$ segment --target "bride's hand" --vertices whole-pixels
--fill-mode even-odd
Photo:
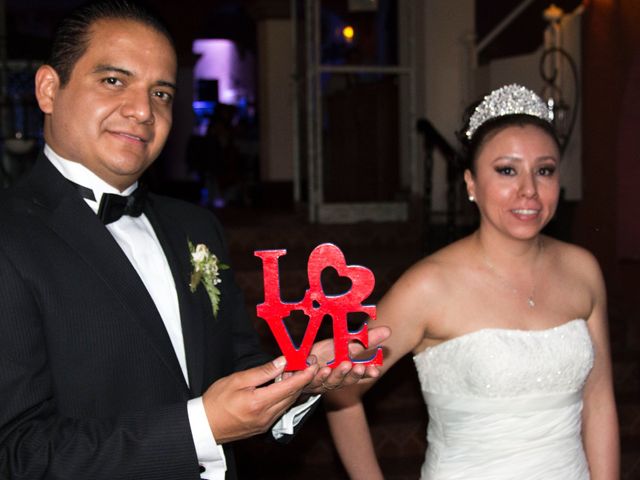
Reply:
[[[332,368],[326,365],[334,359],[334,348],[333,339],[328,339],[316,343],[312,348],[308,361],[309,365],[317,364],[319,367],[313,379],[304,389],[304,393],[317,394],[354,384],[364,378],[377,378],[381,373],[377,366],[346,361],[342,362],[336,367]],[[388,327],[376,327],[368,330],[368,342],[370,347],[366,350],[359,342],[350,342],[349,347],[349,354],[350,358],[368,357],[368,352],[374,350],[392,334]]]

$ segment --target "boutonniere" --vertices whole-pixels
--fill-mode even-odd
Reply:
[[[220,262],[216,255],[210,252],[207,246],[203,244],[194,245],[189,239],[188,243],[190,254],[190,259],[193,269],[191,275],[189,287],[192,293],[195,292],[199,283],[203,283],[211,302],[213,310],[214,317],[216,317],[219,309],[220,291],[217,287],[221,282],[219,271],[224,270],[229,268],[229,266]]]

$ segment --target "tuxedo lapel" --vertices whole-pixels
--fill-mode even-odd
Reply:
[[[188,247],[188,234],[180,226],[179,219],[172,218],[163,213],[158,204],[160,200],[151,196],[145,206],[144,212],[151,223],[169,264],[173,276],[178,298],[189,380],[190,390],[196,395],[201,394],[203,386],[204,344],[204,319],[202,315],[202,307],[198,300],[199,296],[191,292],[188,286],[190,280],[191,270],[190,257]]]
[[[33,212],[44,222],[75,251],[104,282],[104,288],[109,289],[130,315],[133,321],[137,321],[148,336],[158,355],[182,387],[187,388],[183,375],[164,324],[153,301],[137,273],[120,247],[106,228],[72,186],[45,158],[41,158],[36,165],[30,177],[33,194],[31,200],[38,208]]]

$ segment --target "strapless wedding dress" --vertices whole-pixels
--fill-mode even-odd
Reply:
[[[594,351],[585,321],[578,319],[547,330],[530,331],[502,329],[484,329],[458,337],[429,348],[413,357],[429,413],[429,421],[427,434],[428,446],[421,474],[423,480],[455,479],[584,480],[590,478],[581,437],[582,389],[593,364]]]

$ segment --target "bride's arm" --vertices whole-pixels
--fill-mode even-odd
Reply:
[[[618,480],[620,473],[620,462],[618,422],[614,395],[606,307],[606,296],[604,282],[599,268],[595,260],[591,256],[586,263],[586,271],[590,273],[593,287],[594,307],[588,320],[588,324],[595,351],[595,358],[594,365],[585,386],[583,416],[583,437],[592,480]]]
[[[360,393],[350,392],[354,395],[345,395],[346,392],[341,392],[338,396],[336,392],[331,392],[325,399],[329,427],[337,450],[350,479],[383,480],[384,476],[377,460]]]
[[[357,480],[361,479],[372,480],[384,478],[375,454],[374,447],[361,398],[377,379],[366,379],[352,386],[329,392],[324,397],[328,422],[334,442],[344,466],[351,479]],[[427,312],[424,276],[424,266],[416,266],[402,276],[378,304],[377,309],[377,319],[370,324],[389,326],[392,332],[390,337],[384,344],[384,363],[380,370],[381,376],[402,357],[413,350],[423,340],[425,320],[415,312]]]

